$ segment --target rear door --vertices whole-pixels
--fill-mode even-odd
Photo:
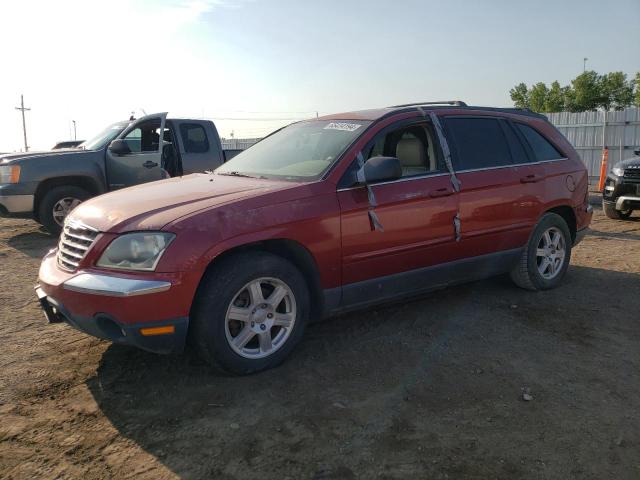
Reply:
[[[342,265],[343,285],[353,284],[385,276],[409,271],[443,262],[452,257],[455,249],[454,220],[456,213],[458,198],[452,187],[450,176],[445,167],[440,147],[431,123],[422,120],[397,123],[380,131],[362,151],[364,160],[377,156],[393,156],[399,158],[403,172],[402,178],[372,185],[371,189],[375,197],[376,206],[370,204],[366,187],[353,184],[353,172],[359,167],[355,161],[344,177],[338,190],[338,197],[341,209],[342,245]],[[363,293],[356,289],[344,288],[344,301],[348,304],[359,303],[360,298],[350,298]],[[377,291],[366,291],[365,296],[373,297],[386,295],[385,288],[380,284]],[[375,228],[369,215],[371,207],[377,217],[382,229]],[[419,284],[410,287],[419,289]]]
[[[212,122],[208,121],[185,120],[181,120],[176,122],[180,147],[180,155],[182,159],[182,165],[184,174],[203,172],[207,170],[213,170],[223,163],[222,152],[218,134]]]
[[[532,188],[523,188],[523,183],[533,174],[522,146],[506,120],[498,117],[465,115],[445,117],[446,129],[452,152],[454,168],[461,183],[460,194],[460,257],[471,257],[520,247],[526,243],[531,228],[537,220],[540,203]]]
[[[106,154],[106,167],[109,189],[112,190],[161,179],[167,177],[162,168],[162,148],[164,143],[163,139],[167,113],[161,113],[146,116],[141,118],[124,130],[117,138],[122,139],[128,144],[131,153],[123,154],[116,154],[107,149]]]

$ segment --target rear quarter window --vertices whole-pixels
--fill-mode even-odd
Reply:
[[[531,148],[537,161],[541,161],[559,159],[564,157],[551,143],[538,132],[530,126],[524,124],[516,123],[516,128],[520,131]]]
[[[184,147],[185,153],[205,153],[209,151],[209,143],[204,129],[202,125],[185,123],[180,125],[180,131]]]
[[[456,170],[478,169],[511,165],[512,163],[509,147],[499,120],[494,118],[462,117],[446,118],[447,131],[452,138],[454,147],[454,166]]]

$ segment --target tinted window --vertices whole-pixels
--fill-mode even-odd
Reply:
[[[196,124],[180,124],[180,130],[186,154],[187,153],[206,153],[209,149],[209,143],[203,126]]]
[[[509,146],[511,153],[512,159],[515,164],[521,164],[530,162],[530,157],[528,156],[522,143],[519,137],[513,129],[513,127],[506,122],[503,122],[504,132],[506,136]]]
[[[508,165],[512,163],[509,149],[506,139],[499,121],[491,118],[447,118],[446,123],[454,144],[456,155],[454,159],[455,168],[460,170],[492,167]]]
[[[537,161],[558,159],[559,158],[563,158],[563,155],[539,133],[531,127],[523,124],[516,124],[521,133],[523,134],[533,151]]]

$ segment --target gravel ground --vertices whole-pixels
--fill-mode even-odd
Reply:
[[[520,290],[503,277],[450,288],[408,303],[355,313],[312,326],[295,354],[282,367],[246,378],[226,377],[212,372],[194,356],[163,357],[93,339],[64,325],[46,325],[33,292],[41,256],[56,243],[30,220],[0,220],[0,478],[289,478],[293,479],[424,478],[640,479],[640,217],[625,221],[609,221],[597,210],[589,236],[575,250],[565,283],[557,290],[533,293]]]

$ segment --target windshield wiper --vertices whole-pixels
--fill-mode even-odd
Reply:
[[[236,171],[231,171],[229,172],[221,172],[217,174],[219,175],[223,175],[240,177],[251,178],[257,178],[257,177],[243,173]]]

